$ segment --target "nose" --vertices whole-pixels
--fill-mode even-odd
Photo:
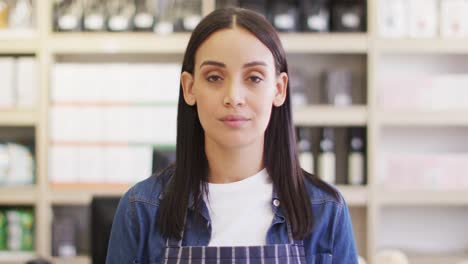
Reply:
[[[245,95],[244,88],[241,83],[232,80],[226,88],[226,92],[224,98],[224,105],[227,106],[236,107],[245,105]]]

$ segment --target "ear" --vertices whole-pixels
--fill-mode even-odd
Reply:
[[[280,73],[276,80],[276,85],[275,94],[273,102],[273,105],[277,107],[281,106],[285,101],[287,92],[288,77],[287,73],[283,72],[281,73]]]
[[[189,73],[185,71],[181,74],[181,84],[182,86],[184,99],[187,104],[192,106],[196,104],[196,100],[193,89],[193,84],[194,82],[192,74]]]

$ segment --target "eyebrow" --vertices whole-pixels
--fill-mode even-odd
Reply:
[[[200,68],[205,65],[211,65],[226,68],[226,66],[224,63],[216,61],[207,60],[202,63],[201,62]],[[254,62],[250,62],[243,65],[243,68],[246,68],[256,66],[258,65],[263,66],[267,66],[267,64],[265,62],[261,61],[252,61]]]

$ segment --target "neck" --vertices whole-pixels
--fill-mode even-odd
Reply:
[[[242,180],[254,175],[264,168],[263,159],[263,140],[241,147],[228,147],[222,146],[213,141],[206,138],[205,143],[205,151],[209,167],[208,181],[211,183],[230,183]]]

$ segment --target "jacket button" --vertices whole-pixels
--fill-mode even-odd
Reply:
[[[273,201],[273,205],[276,207],[279,207],[280,205],[280,201],[278,199],[274,199]]]

